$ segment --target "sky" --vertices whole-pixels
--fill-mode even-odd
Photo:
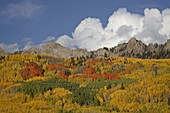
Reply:
[[[25,50],[34,47],[40,47],[43,43],[54,42],[59,43],[64,46],[74,49],[75,48],[80,48],[85,49],[90,51],[95,50],[99,48],[106,47],[111,47],[115,46],[120,43],[127,42],[130,38],[135,37],[140,40],[147,44],[150,43],[165,43],[167,39],[170,39],[170,0],[0,0],[0,47],[4,49],[9,52],[12,52],[25,49]]]

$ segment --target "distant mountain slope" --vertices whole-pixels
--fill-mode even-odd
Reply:
[[[137,38],[132,38],[126,43],[118,44],[118,45],[112,48],[106,48],[108,47],[101,48],[95,51],[89,51],[81,49],[77,49],[73,50],[69,48],[63,46],[57,43],[52,43],[52,42],[42,45],[43,46],[39,49],[35,48],[32,48],[28,50],[25,50],[21,53],[36,54],[48,54],[65,58],[76,57],[82,57],[80,56],[96,58],[102,57],[119,56],[129,57],[140,58],[170,58],[170,39],[164,44],[151,44],[147,45],[142,42],[142,41],[135,39]]]
[[[0,56],[4,56],[4,55],[8,54],[5,50],[0,47]]]

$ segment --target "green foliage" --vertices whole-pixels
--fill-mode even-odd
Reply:
[[[51,90],[56,87],[54,83],[50,83],[46,82],[36,81],[37,82],[33,82],[23,83],[23,87],[22,85],[18,90],[20,92],[24,92],[26,94],[30,95],[32,99],[35,95],[36,94],[38,93],[45,94],[43,93],[49,90]]]
[[[112,85],[123,84],[131,84],[137,81],[136,79],[126,78],[127,79],[117,80],[107,80],[103,79],[96,81],[91,82],[86,86],[93,89],[99,89],[105,86],[108,86],[114,84]]]

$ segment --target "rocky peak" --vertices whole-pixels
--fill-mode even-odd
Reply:
[[[70,57],[71,51],[71,49],[65,47],[60,45],[60,44],[52,42],[49,42],[49,43],[42,45],[41,50],[40,48],[40,53],[43,54],[48,54],[57,56],[66,58]]]
[[[4,56],[4,55],[8,54],[5,50],[0,47],[0,56]]]
[[[131,53],[132,52],[136,53],[140,53],[143,52],[146,47],[147,46],[143,43],[141,42],[143,41],[140,41],[135,38],[131,38],[128,42],[126,50],[126,52]]]
[[[28,54],[39,54],[40,53],[40,49],[36,48],[31,48],[28,50],[23,50],[23,52],[21,53]]]
[[[134,38],[131,38],[128,42],[128,44],[135,44],[138,40],[137,39],[133,37]]]
[[[169,38],[165,44],[164,50],[165,48],[165,50],[169,50],[170,52],[170,40]]]

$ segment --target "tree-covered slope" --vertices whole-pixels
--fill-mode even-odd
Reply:
[[[163,113],[170,112],[170,59],[140,59],[120,57],[94,58],[82,57],[66,59],[47,55],[37,54],[33,55],[29,54],[16,54],[14,55],[8,55],[0,58],[0,112],[4,113],[9,112],[35,112],[49,113],[68,112],[93,112],[97,113],[110,112],[138,112],[136,113],[146,112],[157,113],[155,112]]]

